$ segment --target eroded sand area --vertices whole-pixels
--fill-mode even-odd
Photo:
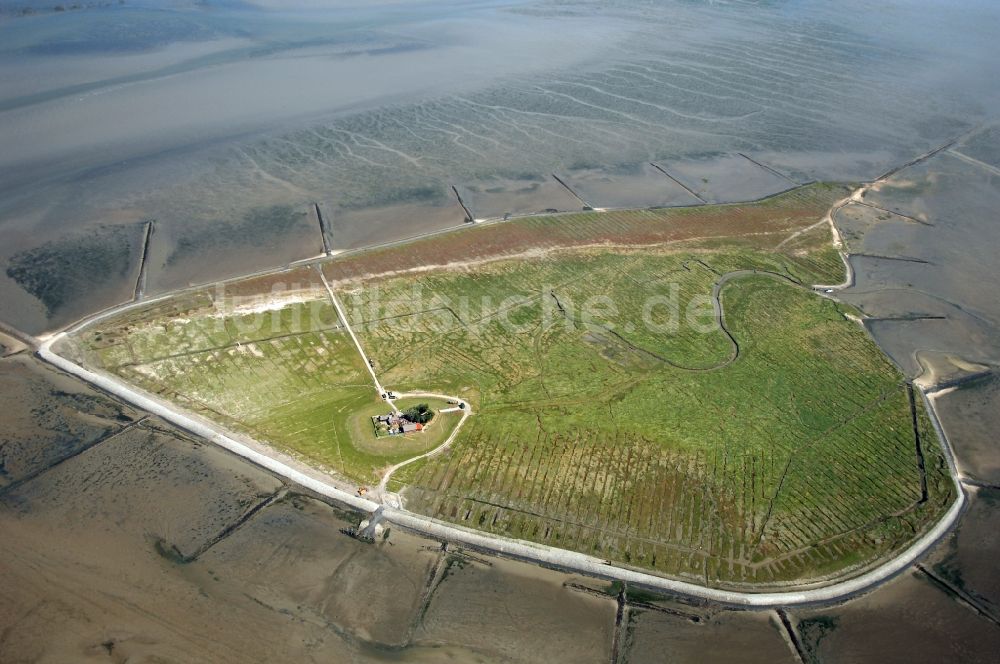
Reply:
[[[117,422],[111,436],[68,459],[50,465],[22,485],[4,489],[0,501],[0,573],[4,579],[0,617],[5,627],[0,656],[5,661],[88,661],[109,657],[157,657],[165,661],[443,661],[457,657],[463,661],[534,661],[531,648],[547,636],[527,611],[541,597],[555,607],[568,598],[557,574],[545,575],[524,564],[519,599],[504,607],[504,615],[518,615],[520,645],[463,641],[439,622],[428,633],[421,624],[432,595],[442,591],[446,600],[435,599],[435,612],[454,601],[459,612],[479,586],[451,591],[442,544],[393,531],[381,542],[368,545],[340,532],[357,524],[360,516],[285,488],[281,481],[210,445],[197,442],[149,417],[135,423]],[[33,395],[33,402],[47,406],[25,416],[37,425],[50,421],[50,411],[92,410],[106,400],[80,405],[78,393],[87,389],[29,361],[18,370],[40,372],[35,382],[60,389]],[[590,616],[597,627],[614,609],[595,612],[586,597],[575,617]],[[73,430],[71,421],[50,427],[64,433]],[[578,661],[588,661],[588,651],[580,649]]]

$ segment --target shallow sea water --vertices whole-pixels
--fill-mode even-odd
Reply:
[[[670,183],[658,183],[645,164],[655,161],[678,169],[677,177],[711,201],[756,198],[801,180],[870,178],[989,119],[997,92],[990,83],[1000,72],[989,35],[1000,11],[987,2],[971,2],[959,13],[926,2],[887,9],[860,2],[776,4],[654,2],[649,3],[527,2],[409,2],[351,8],[343,3],[308,3],[308,11],[265,11],[249,7],[167,10],[154,1],[138,7],[49,14],[0,22],[0,75],[12,83],[0,92],[0,233],[6,238],[4,259],[38,245],[36,237],[69,232],[80,224],[157,222],[163,231],[154,236],[147,289],[153,292],[315,255],[318,229],[268,233],[247,222],[259,208],[322,203],[335,221],[334,246],[352,248],[454,224],[452,186],[464,191],[477,218],[575,207],[579,201],[549,181],[553,172],[576,182],[580,197],[599,207],[646,206],[690,201]],[[35,332],[65,323],[68,316],[33,303],[16,281],[0,273],[0,297],[12,304],[4,318]],[[202,236],[227,238],[189,261],[171,259],[178,238],[197,243]],[[50,72],[62,60],[73,65],[46,87],[28,84],[17,72]],[[95,306],[118,302],[122,290],[97,282],[89,290]],[[739,152],[775,170],[758,169]],[[641,165],[627,177],[621,164]],[[889,11],[894,31],[881,29]]]

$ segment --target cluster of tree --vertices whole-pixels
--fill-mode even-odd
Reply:
[[[408,420],[415,423],[424,424],[431,420],[434,414],[434,413],[425,402],[411,407],[403,411],[404,417]]]

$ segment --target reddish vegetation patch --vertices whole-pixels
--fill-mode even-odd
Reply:
[[[323,267],[328,278],[339,281],[432,265],[479,260],[518,254],[534,249],[602,244],[652,245],[689,240],[793,232],[817,222],[835,202],[850,192],[843,186],[811,185],[775,197],[760,203],[651,210],[600,212],[525,218],[466,229],[383,249],[377,249],[334,260]]]
[[[245,297],[277,291],[310,288],[322,288],[319,276],[313,268],[304,266],[294,269],[230,282],[225,284],[224,291],[226,296],[235,297]]]

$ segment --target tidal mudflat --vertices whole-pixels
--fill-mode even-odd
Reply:
[[[739,154],[709,155],[695,159],[662,161],[655,166],[673,177],[693,195],[703,202],[722,203],[757,200],[797,186],[797,182],[748,156]]]
[[[19,518],[42,520],[67,537],[79,542],[93,537],[100,545],[116,539],[131,542],[138,540],[169,559],[185,560],[193,557],[217,535],[279,489],[282,483],[244,464],[239,464],[216,448],[179,436],[153,419],[128,428],[4,494],[4,506]],[[200,500],[190,500],[191,492],[198,492]]]
[[[921,569],[945,591],[971,611],[995,623],[1000,623],[1000,582],[995,573],[995,561],[1000,549],[1000,489],[993,487],[972,487],[970,491],[970,506],[959,525],[928,559]]]
[[[617,607],[613,596],[577,590],[577,580],[572,576],[539,568],[533,565],[459,550],[446,552],[442,562],[441,583],[434,589],[414,637],[415,643],[427,645],[438,643],[462,644],[474,652],[496,654],[503,661],[607,661],[612,655]],[[527,640],[521,639],[524,629],[530,634]],[[533,638],[546,633],[546,639]]]
[[[993,247],[998,238],[993,211],[1000,199],[996,176],[983,166],[972,165],[948,151],[898,173],[865,196],[863,201],[837,214],[837,223],[844,229],[855,274],[854,285],[842,293],[843,298],[871,316],[867,325],[883,348],[912,377],[924,372],[920,351],[932,351],[940,357],[950,353],[969,365],[995,366],[1000,357],[996,328],[1000,320],[1000,310],[991,289],[981,286],[998,280]],[[873,206],[857,212],[848,210],[866,205]]]
[[[564,631],[564,646],[576,642],[575,661],[606,662],[614,623],[614,603],[564,588],[574,577],[455,550],[447,552],[441,543],[393,530],[372,546],[340,532],[358,525],[359,515],[301,493],[241,460],[136,412],[119,413],[109,400],[25,357],[1,360],[3,396],[30,394],[32,406],[21,419],[35,418],[34,428],[12,430],[10,438],[57,449],[55,435],[85,438],[80,418],[99,436],[111,420],[111,434],[69,457],[39,459],[32,476],[0,489],[0,573],[4,579],[0,618],[6,627],[0,643],[2,661],[97,661],[109,657],[153,657],[169,661],[404,661],[411,662],[478,661],[534,662],[536,652],[558,652],[550,638],[552,628]],[[483,640],[456,625],[471,618],[467,602],[478,597],[486,612],[497,612],[497,637]],[[2,446],[5,460],[16,460],[9,438]],[[11,389],[11,380],[30,380],[35,387]],[[473,563],[487,575],[460,571]],[[506,602],[482,601],[503,592]],[[52,431],[44,441],[32,430]],[[517,646],[508,640],[516,628]],[[7,410],[24,407],[8,401]]]
[[[33,234],[28,244],[15,236],[0,252],[7,268],[0,278],[0,295],[4,300],[4,310],[14,320],[36,316],[45,317],[56,325],[66,325],[92,312],[113,304],[129,301],[132,297],[138,280],[146,228],[144,220],[132,222],[105,224],[50,235],[39,243],[45,234]]]
[[[349,250],[391,242],[435,231],[461,226],[468,219],[465,212],[451,191],[435,192],[427,201],[402,203],[377,207],[347,208],[328,206],[323,208],[324,219],[329,223],[332,250]]]
[[[390,533],[389,538],[370,546],[341,532],[357,525],[356,514],[339,510],[306,496],[292,494],[280,500],[200,557],[195,570],[222,583],[238,584],[258,601],[276,611],[292,611],[320,624],[329,624],[346,638],[387,648],[399,648],[406,645],[422,610],[427,587],[443,554],[439,544],[401,533]]]
[[[973,611],[939,588],[935,582],[918,569],[905,573],[878,591],[839,607],[794,610],[790,612],[790,621],[797,633],[804,659],[811,662],[926,661],[945,661],[955,658],[969,662],[991,662],[1000,644],[1000,632],[995,623]]]
[[[262,228],[260,211],[279,205],[301,210],[318,201],[331,217],[334,247],[351,248],[461,222],[448,200],[454,187],[468,188],[475,217],[578,208],[573,196],[549,177],[593,168],[615,176],[580,173],[578,187],[597,206],[672,204],[685,198],[674,189],[648,189],[646,166],[639,180],[626,179],[615,164],[698,164],[678,178],[710,197],[726,201],[775,191],[782,179],[737,155],[743,154],[796,181],[868,179],[982,122],[993,100],[996,59],[985,58],[994,8],[975,2],[963,13],[900,11],[890,35],[878,29],[877,9],[860,2],[834,8],[812,2],[793,11],[733,5],[562,5],[529,1],[509,4],[414,2],[398,13],[333,3],[314,11],[268,12],[253,7],[167,10],[152,4],[9,19],[2,25],[4,73],[12,83],[0,97],[4,153],[0,159],[0,223],[8,240],[6,259],[87,225],[157,221],[149,253],[148,293],[315,256],[320,231],[278,220]],[[71,312],[47,309],[16,281],[7,277],[2,288],[7,320],[38,333],[69,321]],[[104,287],[82,273],[75,277],[95,308],[117,303],[129,286]],[[40,87],[19,79],[13,71],[47,72],[65,65],[63,74]],[[922,102],[930,96],[943,101],[933,108]],[[810,48],[793,47],[790,36]]]
[[[640,163],[603,167],[582,167],[568,169],[559,174],[560,179],[591,207],[607,209],[661,207],[697,204],[703,201],[652,163]],[[741,200],[750,200],[751,196]]]
[[[561,184],[550,175],[534,174],[524,174],[518,177],[507,177],[497,176],[477,182],[458,185],[456,189],[462,200],[468,207],[475,219],[493,219],[545,212],[556,212],[577,211],[582,209],[583,203]]]
[[[135,424],[139,416],[135,410],[86,387],[75,380],[66,377],[25,355],[0,360],[0,409],[3,413],[3,426],[0,432],[0,457],[3,461],[0,476],[0,491],[7,491],[43,472],[51,466],[80,453],[89,447]]]
[[[791,664],[797,661],[784,636],[784,629],[774,612],[741,612],[706,610],[704,608],[650,604],[632,608],[628,617],[628,661],[638,664],[650,664],[666,661],[692,664],[708,661],[738,661],[750,664],[784,663]]]
[[[936,397],[935,403],[946,432],[954,444],[959,463],[959,471],[970,480],[1000,487],[1000,445],[995,437],[1000,423],[1000,379],[993,372],[963,384]]]

